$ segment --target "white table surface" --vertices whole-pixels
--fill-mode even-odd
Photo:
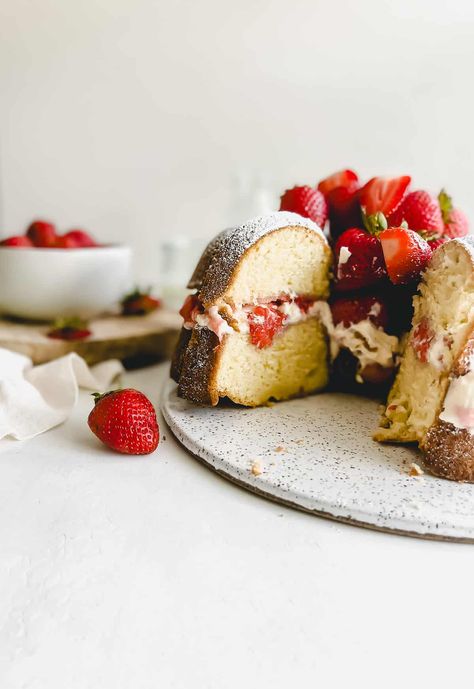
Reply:
[[[316,518],[263,500],[218,477],[179,447],[162,421],[163,439],[155,455],[141,458],[123,457],[105,450],[85,425],[92,399],[84,392],[71,419],[62,426],[28,442],[3,441],[0,446],[0,689],[200,689],[310,687],[472,686],[472,585],[474,578],[474,546],[424,541],[377,533]],[[127,374],[125,383],[143,390],[157,403],[166,365]]]

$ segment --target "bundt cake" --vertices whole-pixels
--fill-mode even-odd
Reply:
[[[187,299],[181,311],[184,323],[173,361],[171,373],[178,386],[179,395],[194,402],[215,405],[221,397],[246,406],[255,406],[320,390],[328,384],[328,350],[324,328],[321,321],[321,305],[328,297],[332,253],[320,228],[313,221],[290,212],[279,212],[257,218],[238,227],[222,232],[208,245],[187,287],[197,291]]]
[[[379,442],[416,442],[424,453],[425,462],[436,475],[456,480],[474,481],[474,239],[465,237],[469,229],[466,219],[443,190],[437,198],[424,191],[409,191],[410,177],[370,179],[362,188],[354,171],[344,170],[323,180],[317,187],[294,187],[281,197],[281,210],[220,233],[206,248],[187,287],[194,290],[180,311],[184,322],[170,371],[178,386],[178,395],[195,403],[216,405],[222,397],[246,406],[256,406],[322,390],[330,383],[337,389],[365,392],[374,385],[378,394],[389,387],[398,368],[375,438]],[[329,213],[331,248],[320,228],[324,226]]]
[[[417,442],[424,455],[425,463],[438,475],[456,480],[474,480],[474,415],[474,389],[472,385],[474,372],[474,239],[469,237],[446,242],[435,251],[419,285],[419,292],[414,298],[414,313],[413,322],[397,376],[389,394],[386,406],[374,438],[383,442]]]

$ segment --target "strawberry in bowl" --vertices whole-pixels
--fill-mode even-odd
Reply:
[[[53,224],[45,221],[36,220],[28,228],[25,234],[8,237],[0,243],[0,268],[2,279],[0,286],[0,313],[25,319],[52,321],[58,318],[74,316],[84,319],[89,319],[116,308],[123,295],[131,286],[131,248],[119,245],[100,245],[84,230],[73,230],[64,234],[58,234]]]

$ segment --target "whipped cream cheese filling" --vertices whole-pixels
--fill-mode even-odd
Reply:
[[[249,316],[257,306],[264,306],[272,303],[272,308],[277,310],[284,315],[283,327],[301,322],[315,316],[319,315],[318,302],[311,303],[305,310],[296,303],[297,294],[291,294],[282,303],[277,305],[272,301],[263,301],[255,304],[241,305],[233,309],[226,303],[213,306],[203,312],[194,309],[189,319],[184,321],[183,328],[190,329],[197,327],[207,328],[215,333],[220,340],[226,335],[234,332],[249,333]],[[264,317],[252,314],[253,322],[264,322]]]
[[[444,402],[444,406],[442,411],[439,416],[440,420],[453,424],[455,427],[468,430],[470,433],[474,433],[474,358],[471,358],[470,364],[471,370],[463,376],[452,378],[450,382]]]
[[[346,326],[342,323],[334,325],[330,308],[326,302],[317,302],[317,308],[320,318],[328,333],[330,341],[330,352],[332,361],[336,358],[341,348],[348,348],[359,361],[361,370],[368,364],[378,364],[384,368],[392,368],[396,362],[396,356],[399,350],[399,339],[386,333],[383,329],[376,326],[369,318]]]
[[[272,307],[284,315],[283,327],[301,322],[309,318],[317,317],[326,329],[330,344],[330,354],[333,362],[342,348],[349,349],[359,361],[360,370],[371,364],[378,364],[384,368],[392,368],[396,362],[396,356],[399,350],[399,341],[397,337],[388,334],[368,319],[346,326],[342,323],[334,325],[329,304],[324,301],[315,301],[303,308],[297,303],[295,293],[284,297],[278,305],[270,301],[249,305],[242,305],[233,309],[227,304],[215,305],[201,313],[197,307],[183,325],[187,330],[196,327],[207,328],[216,334],[220,341],[227,334],[235,332],[249,333],[249,315],[252,314],[253,322],[264,321],[264,317],[253,314],[254,307],[272,303]],[[370,315],[378,315],[377,303]]]

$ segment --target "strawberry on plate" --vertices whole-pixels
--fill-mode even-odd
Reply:
[[[32,242],[29,237],[22,235],[14,236],[8,237],[0,242],[1,246],[13,247],[22,248],[30,248],[34,246]]]
[[[349,169],[345,169],[337,172],[320,181],[317,188],[326,196],[332,191],[337,188],[344,188],[353,192],[359,188],[359,184],[358,175],[353,171]]]
[[[271,304],[255,306],[252,311],[248,314],[249,332],[251,342],[260,349],[262,349],[271,345],[276,334],[278,334],[283,328],[285,316],[277,307]]]
[[[335,290],[341,292],[368,287],[379,282],[387,277],[382,247],[378,238],[359,228],[352,228],[345,231],[337,240],[334,251],[335,255]]]
[[[330,305],[334,326],[343,323],[345,327],[349,327],[351,324],[358,323],[364,320],[370,320],[378,327],[385,329],[387,328],[389,319],[387,306],[385,302],[381,297],[373,295],[355,295],[350,296],[340,296],[334,299]]]
[[[453,238],[466,236],[469,232],[469,224],[466,216],[461,210],[454,208],[451,197],[447,194],[445,190],[442,189],[438,197],[444,225],[444,234],[446,237]]]
[[[155,410],[149,399],[142,393],[133,389],[125,389],[112,391],[104,394],[94,393],[95,405],[88,417],[88,424],[92,432],[108,447],[120,453],[135,455],[142,455],[151,453],[157,448],[159,441],[159,430]]]
[[[442,235],[444,230],[444,226],[440,206],[438,199],[427,192],[422,190],[412,192],[408,193],[396,209],[388,218],[389,226],[398,227],[405,221],[410,229],[416,231],[423,230],[427,232]]]
[[[387,216],[394,212],[401,202],[411,181],[409,175],[393,178],[375,177],[368,181],[362,188],[359,193],[359,198],[362,209],[367,216],[380,212]]]
[[[309,186],[296,186],[293,188],[285,191],[280,200],[280,210],[294,212],[304,217],[307,217],[314,221],[319,227],[323,228],[326,222],[328,214],[327,204],[324,196],[322,192]]]
[[[429,244],[420,235],[413,231],[402,227],[385,229],[379,235],[388,274],[392,283],[398,285],[407,284],[418,279],[431,257],[432,250]]]

